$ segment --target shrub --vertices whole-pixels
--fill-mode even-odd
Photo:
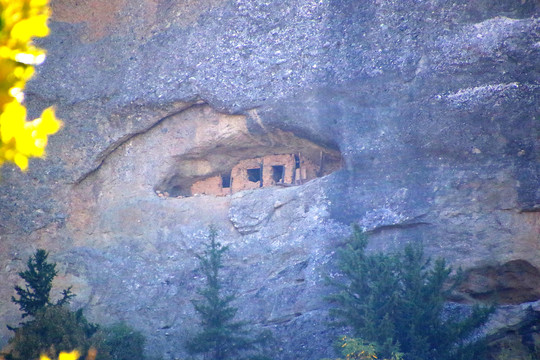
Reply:
[[[92,353],[92,349],[96,351],[98,360],[121,360],[144,359],[143,353],[145,340],[142,334],[123,323],[115,324],[110,327],[102,328],[95,324],[88,322],[81,310],[74,312],[63,306],[55,305],[40,309],[33,320],[25,322],[22,326],[15,331],[15,336],[10,341],[12,352],[6,356],[6,360],[18,360],[37,359],[41,354],[45,354],[51,358],[56,358],[59,352],[68,352],[76,349],[81,353]]]
[[[79,349],[85,352],[92,347],[99,348],[100,339],[97,333],[97,326],[88,322],[81,311],[73,312],[63,306],[57,305],[53,305],[38,310],[33,320],[25,322],[22,326],[15,330],[15,336],[9,341],[12,347],[12,351],[5,359],[19,359],[23,360],[39,358],[40,354],[46,354],[51,357],[56,357],[59,351],[70,351],[74,349]]]
[[[420,360],[435,359],[439,360],[478,359],[485,348],[482,339],[478,340],[473,339],[473,334],[487,319],[493,308],[475,306],[469,316],[462,316],[444,311],[446,298],[459,281],[459,277],[450,279],[451,268],[447,267],[444,259],[437,259],[432,267],[429,260],[423,260],[423,251],[421,247],[408,245],[402,253],[390,255],[379,253],[370,255],[365,253],[368,237],[356,226],[351,237],[343,249],[338,251],[338,266],[343,276],[343,281],[331,281],[339,290],[328,298],[337,306],[331,311],[339,324],[352,327],[355,335],[375,345],[377,353],[384,357],[389,357],[394,353],[402,352],[406,360]]]
[[[144,346],[145,338],[141,333],[135,330],[124,323],[118,323],[103,329],[103,333],[104,339],[102,348],[106,349],[109,355],[111,360],[122,360],[143,359],[142,355],[144,350]]]
[[[380,359],[377,355],[375,349],[375,345],[371,343],[366,342],[361,339],[342,336],[336,343],[337,352],[341,353],[344,358],[339,358],[334,360],[371,360],[375,359],[384,360],[402,360],[402,353],[394,353],[391,358],[387,359]],[[322,360],[328,360],[327,358]]]

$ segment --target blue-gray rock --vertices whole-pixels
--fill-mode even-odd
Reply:
[[[540,267],[540,110],[540,8],[537,1],[439,0],[338,1],[212,0],[178,2],[167,0],[138,2],[97,0],[76,4],[61,0],[53,1],[52,35],[38,42],[48,50],[47,59],[27,88],[26,99],[31,116],[53,104],[66,126],[49,140],[47,160],[33,160],[27,173],[3,166],[0,199],[0,320],[15,325],[19,320],[16,306],[8,302],[27,257],[39,246],[49,249],[61,272],[56,286],[74,284],[74,307],[83,307],[92,321],[109,322],[124,320],[148,336],[147,353],[170,359],[185,356],[184,339],[192,332],[195,314],[190,302],[202,282],[194,255],[201,251],[209,224],[216,224],[221,241],[231,246],[224,271],[238,290],[239,316],[274,332],[280,342],[275,359],[317,359],[332,355],[331,343],[343,329],[328,329],[325,276],[334,276],[334,252],[350,233],[350,223],[357,223],[371,233],[369,250],[396,251],[409,242],[422,242],[429,256],[444,256],[454,267],[463,266],[468,276],[461,293],[461,302],[491,301],[504,286],[503,303],[519,317],[540,292],[537,280]],[[256,189],[225,196],[168,197],[156,192],[167,181],[189,187],[193,182],[220,173],[245,158],[318,148],[342,153],[342,169],[299,186]],[[0,328],[1,344],[5,344],[11,333]],[[493,328],[511,326],[494,320]]]

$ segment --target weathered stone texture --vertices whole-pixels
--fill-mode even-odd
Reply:
[[[221,241],[232,246],[226,268],[238,287],[240,315],[274,331],[281,343],[276,359],[318,359],[330,354],[333,333],[326,328],[325,275],[332,273],[333,255],[356,222],[371,232],[370,250],[392,251],[411,241],[423,243],[428,255],[443,256],[468,272],[461,301],[490,300],[501,293],[501,314],[515,314],[516,322],[493,321],[493,327],[519,327],[527,311],[538,314],[540,255],[540,45],[540,6],[536,0],[449,0],[321,1],[317,0],[89,1],[53,0],[52,36],[39,41],[49,54],[25,94],[31,115],[54,103],[66,127],[50,141],[47,161],[33,161],[27,174],[4,166],[0,188],[0,323],[17,324],[18,310],[9,300],[27,257],[38,247],[48,248],[61,271],[57,286],[73,285],[78,295],[73,306],[83,306],[91,320],[105,322],[124,320],[148,335],[147,352],[169,359],[185,356],[182,340],[192,328],[194,312],[190,301],[201,282],[195,259],[210,224],[217,224]],[[196,181],[217,176],[244,160],[279,154],[320,153],[320,149],[341,154],[340,170],[298,186],[246,190],[227,196],[187,196]],[[11,334],[2,326],[0,346]]]

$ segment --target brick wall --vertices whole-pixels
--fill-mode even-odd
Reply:
[[[321,168],[321,164],[315,164],[300,153],[298,154],[289,154],[271,155],[250,159],[240,161],[231,171],[229,180],[228,173],[210,177],[196,182],[191,187],[191,195],[202,194],[222,196],[244,190],[272,186],[279,184],[284,186],[289,185],[298,185],[322,175],[320,174]]]

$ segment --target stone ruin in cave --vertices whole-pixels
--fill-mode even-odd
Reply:
[[[226,196],[244,190],[275,186],[289,186],[300,185],[308,181],[331,173],[341,167],[341,159],[332,154],[321,151],[316,160],[301,153],[268,155],[249,159],[240,160],[231,170],[199,179],[195,181],[189,186],[187,191],[180,195],[163,191],[155,191],[161,198],[170,196],[181,197],[203,195]]]
[[[191,191],[192,195],[200,194],[215,195],[228,195],[243,190],[280,185],[284,186],[293,185],[298,185],[317,177],[318,167],[300,154],[284,154],[282,155],[269,155],[262,157],[240,161],[230,172],[225,173],[195,182],[191,187]]]

